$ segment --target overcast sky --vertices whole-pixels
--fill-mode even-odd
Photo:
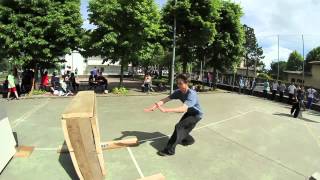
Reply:
[[[294,50],[298,50],[302,55],[302,34],[304,34],[305,44],[305,55],[314,47],[320,46],[320,25],[319,21],[320,17],[320,0],[275,0],[271,1],[263,0],[234,0],[234,2],[239,3],[243,9],[245,15],[241,18],[242,23],[254,28],[258,39],[259,45],[263,47],[265,58],[263,61],[269,67],[271,62],[278,59],[277,35],[280,35],[280,60],[287,60],[288,56]],[[92,25],[89,24],[87,20],[87,12],[88,0],[82,0],[81,9],[82,14],[85,20],[84,25],[85,28],[92,28]],[[166,0],[155,0],[160,7],[165,4]]]

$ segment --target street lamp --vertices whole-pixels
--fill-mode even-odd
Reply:
[[[175,59],[175,55],[176,41],[176,10],[175,8],[174,17],[174,22],[173,37],[173,55],[171,65],[171,77],[170,94],[174,93],[173,92],[174,78]],[[177,1],[177,0],[175,0],[175,7],[176,9]]]

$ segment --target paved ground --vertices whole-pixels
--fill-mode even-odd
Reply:
[[[288,115],[289,107],[285,105],[254,97],[229,93],[199,94],[205,114],[204,118],[192,133],[196,140],[195,144],[188,147],[178,146],[176,155],[172,157],[160,157],[156,155],[157,150],[162,148],[166,143],[168,139],[165,135],[171,134],[174,126],[181,115],[177,114],[163,114],[159,112],[149,113],[144,113],[142,109],[165,95],[151,96],[107,97],[98,97],[98,111],[101,135],[103,141],[119,138],[127,138],[133,136],[137,136],[141,143],[138,147],[119,149],[104,152],[105,162],[108,171],[107,180],[134,180],[143,176],[149,176],[160,172],[169,180],[228,180],[232,179],[247,180],[300,180],[305,179],[316,171],[320,171],[320,114],[316,112],[304,112],[303,119],[294,119]],[[71,98],[51,99],[41,98],[7,102],[1,101],[6,106],[13,130],[17,132],[19,144],[35,146],[35,150],[29,158],[25,159],[14,158],[0,176],[0,180],[14,180],[37,179],[56,180],[76,179],[70,158],[65,154],[56,154],[56,148],[64,142],[60,121],[60,115],[67,106]],[[168,106],[177,106],[180,102],[172,102]]]

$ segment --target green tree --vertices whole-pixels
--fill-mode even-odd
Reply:
[[[245,41],[244,32],[243,27],[240,21],[241,16],[243,15],[241,7],[237,4],[227,1],[222,1],[221,7],[219,10],[219,17],[217,21],[216,28],[218,33],[215,38],[215,42],[209,47],[210,59],[208,65],[214,68],[214,71],[224,71],[228,69],[235,69],[239,64],[243,55],[243,49],[244,51],[243,45]]]
[[[247,68],[246,75],[248,76],[249,67],[253,67],[255,68],[258,66],[262,65],[261,59],[265,58],[264,57],[263,55],[263,51],[262,47],[259,47],[254,31],[254,29],[246,25],[244,25],[245,38],[244,51],[244,59],[245,65]]]
[[[163,33],[160,24],[160,13],[156,5],[153,0],[142,0],[138,1],[130,0],[92,0],[89,4],[89,21],[98,27],[89,33],[89,37],[86,41],[86,54],[100,55],[105,60],[111,60],[114,62],[120,62],[121,68],[120,87],[123,82],[123,75],[124,67],[131,63],[135,64],[139,61],[151,61],[155,55],[161,53],[161,45],[158,41],[159,37],[161,37]]]
[[[302,55],[295,50],[295,51],[292,52],[289,56],[287,63],[287,70],[292,71],[301,71],[303,68],[303,59]]]
[[[213,43],[216,32],[215,25],[215,17],[218,16],[216,4],[217,0],[178,0],[176,7],[174,0],[169,0],[163,9],[163,20],[167,28],[167,37],[172,40],[173,34],[173,30],[174,18],[176,15],[177,27],[177,44],[177,55],[179,55],[183,68],[183,72],[186,73],[188,63],[192,62],[196,60],[201,57],[195,56],[197,50],[201,50],[202,47]]]
[[[277,62],[272,62],[270,67],[271,67],[268,73],[270,75],[275,79],[276,79],[278,72],[278,63],[279,65],[279,79],[284,80],[285,78],[285,74],[284,70],[285,72],[287,68],[287,62],[283,61],[279,61],[279,63]]]
[[[311,65],[309,63],[313,61],[320,61],[320,46],[318,47],[313,49],[307,54],[306,59],[305,71],[310,72],[311,70]]]
[[[77,49],[81,40],[82,28],[82,20],[80,12],[80,0],[62,0],[58,1],[50,0],[2,0],[0,3],[0,55],[5,57],[11,61],[13,65],[21,65],[25,67],[30,67],[34,68],[39,67],[45,68],[63,60],[64,55],[70,53],[72,49]]]

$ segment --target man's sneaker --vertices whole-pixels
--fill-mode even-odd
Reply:
[[[169,156],[174,155],[174,153],[170,153],[168,150],[164,149],[164,150],[159,151],[156,153],[160,156]]]

